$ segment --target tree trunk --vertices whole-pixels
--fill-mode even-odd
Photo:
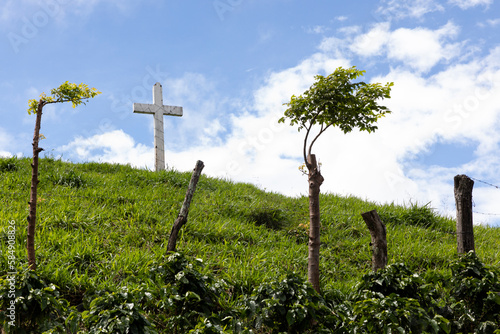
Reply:
[[[195,191],[200,176],[204,165],[202,161],[198,160],[192,175],[184,201],[177,219],[174,223],[171,231],[167,247],[167,252],[175,252],[178,234],[181,228],[187,221],[188,214],[191,201]]]
[[[27,236],[27,243],[28,265],[31,270],[36,270],[35,241],[36,214],[37,204],[37,187],[39,182],[38,177],[38,169],[39,153],[44,150],[38,147],[40,136],[42,110],[45,103],[40,99],[37,110],[36,117],[36,121],[32,146],[33,146],[33,161],[31,165],[32,167],[31,190],[30,194],[28,223]]]
[[[370,232],[371,237],[371,241],[370,245],[372,250],[372,268],[375,272],[379,269],[383,269],[387,264],[387,247],[386,232],[386,228],[375,209],[361,214]]]
[[[456,227],[457,231],[457,250],[459,254],[468,253],[470,250],[475,251],[473,225],[472,198],[472,192],[474,181],[465,175],[456,175],[454,178],[454,189],[457,214],[457,223]]]
[[[319,273],[320,236],[320,203],[319,201],[320,187],[324,180],[318,167],[315,155],[309,154],[307,157],[307,165],[309,173],[308,175],[309,189],[309,203],[310,225],[308,251],[309,251],[308,260],[308,280],[316,291],[320,294]]]

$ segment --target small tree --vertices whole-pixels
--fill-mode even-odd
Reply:
[[[312,153],[312,147],[321,134],[325,132],[329,127],[338,127],[345,133],[351,132],[355,127],[362,131],[374,132],[377,128],[376,123],[379,118],[390,112],[385,106],[378,105],[377,100],[390,97],[390,93],[393,83],[388,83],[384,86],[378,83],[368,84],[364,82],[354,82],[352,81],[366,73],[353,67],[346,69],[339,67],[333,73],[326,77],[319,75],[315,76],[316,82],[301,96],[292,96],[290,102],[284,104],[288,106],[288,108],[279,122],[283,123],[286,119],[290,119],[290,125],[298,125],[298,130],[306,129],[303,147],[303,158],[308,171],[310,227],[309,236],[308,279],[318,293],[320,292],[319,279],[320,218],[320,210],[319,201],[320,187],[324,180],[315,157]],[[319,129],[315,137],[311,140],[311,129],[316,125]]]
[[[40,133],[42,112],[44,105],[55,103],[72,102],[74,108],[101,93],[94,88],[88,88],[88,86],[83,84],[77,85],[66,81],[59,87],[51,90],[51,96],[47,96],[42,92],[38,101],[34,99],[29,100],[28,114],[36,113],[36,121],[32,146],[33,146],[33,151],[32,174],[29,207],[27,242],[28,263],[31,270],[36,270],[36,263],[34,239],[35,234],[36,220],[37,196],[37,186],[39,182],[38,177],[38,167],[39,153],[44,150],[38,146],[41,137]]]

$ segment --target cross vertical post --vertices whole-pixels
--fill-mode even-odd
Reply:
[[[153,87],[153,104],[133,103],[133,112],[135,113],[154,114],[154,135],[155,157],[155,170],[158,171],[165,169],[164,133],[163,118],[164,115],[176,116],[183,116],[183,108],[176,106],[167,106],[163,105],[162,85],[157,81]]]

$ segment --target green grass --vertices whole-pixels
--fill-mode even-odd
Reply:
[[[116,164],[94,163],[73,164],[50,158],[42,158],[40,162],[36,240],[38,273],[58,286],[63,297],[73,305],[79,305],[87,294],[101,290],[116,291],[122,287],[133,289],[154,284],[148,277],[150,268],[163,261],[171,227],[179,212],[191,175],[172,170],[153,172]],[[292,198],[258,189],[253,185],[206,177],[202,175],[192,202],[187,223],[181,231],[176,249],[187,256],[202,259],[205,265],[202,270],[223,279],[233,286],[236,293],[248,293],[258,284],[294,273],[305,279],[307,275],[307,242],[308,198]],[[429,205],[402,206],[372,203],[353,197],[344,197],[325,193],[321,197],[321,284],[324,290],[337,289],[346,294],[371,268],[370,234],[359,214],[376,208],[387,228],[389,263],[403,262],[414,272],[432,271],[446,273],[449,263],[457,258],[454,221],[436,214]],[[16,228],[16,257],[20,266],[26,263],[26,233],[31,170],[29,158],[0,159],[0,249],[4,254],[7,249],[7,225],[14,220]],[[475,226],[476,252],[485,265],[499,268],[500,229]],[[0,256],[0,277],[7,271],[7,259]]]

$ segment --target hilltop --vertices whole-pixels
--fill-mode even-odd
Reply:
[[[173,170],[154,172],[123,165],[92,162],[77,164],[44,157],[40,163],[36,241],[38,266],[37,275],[47,282],[53,283],[70,306],[86,308],[85,298],[100,291],[145,290],[155,284],[154,270],[159,270],[169,255],[165,252],[171,227],[179,212],[191,175]],[[203,277],[212,277],[225,283],[232,296],[227,303],[235,302],[238,296],[251,293],[254,288],[264,283],[291,276],[304,280],[307,276],[308,199],[304,197],[292,198],[259,189],[253,185],[202,176],[192,202],[187,223],[181,231],[176,250],[189,262],[204,263],[193,267]],[[370,234],[359,214],[376,209],[387,227],[389,264],[403,263],[411,272],[449,276],[449,264],[458,259],[456,248],[455,222],[451,219],[437,215],[430,205],[411,204],[406,207],[368,202],[357,198],[325,194],[321,195],[321,281],[322,291],[348,296],[371,267]],[[0,249],[6,253],[7,224],[16,224],[15,249],[18,269],[22,271],[26,258],[26,234],[31,168],[28,158],[1,158],[0,163]],[[475,226],[476,253],[484,265],[499,268],[500,229]],[[7,259],[3,256],[0,260],[0,276],[6,272]]]

